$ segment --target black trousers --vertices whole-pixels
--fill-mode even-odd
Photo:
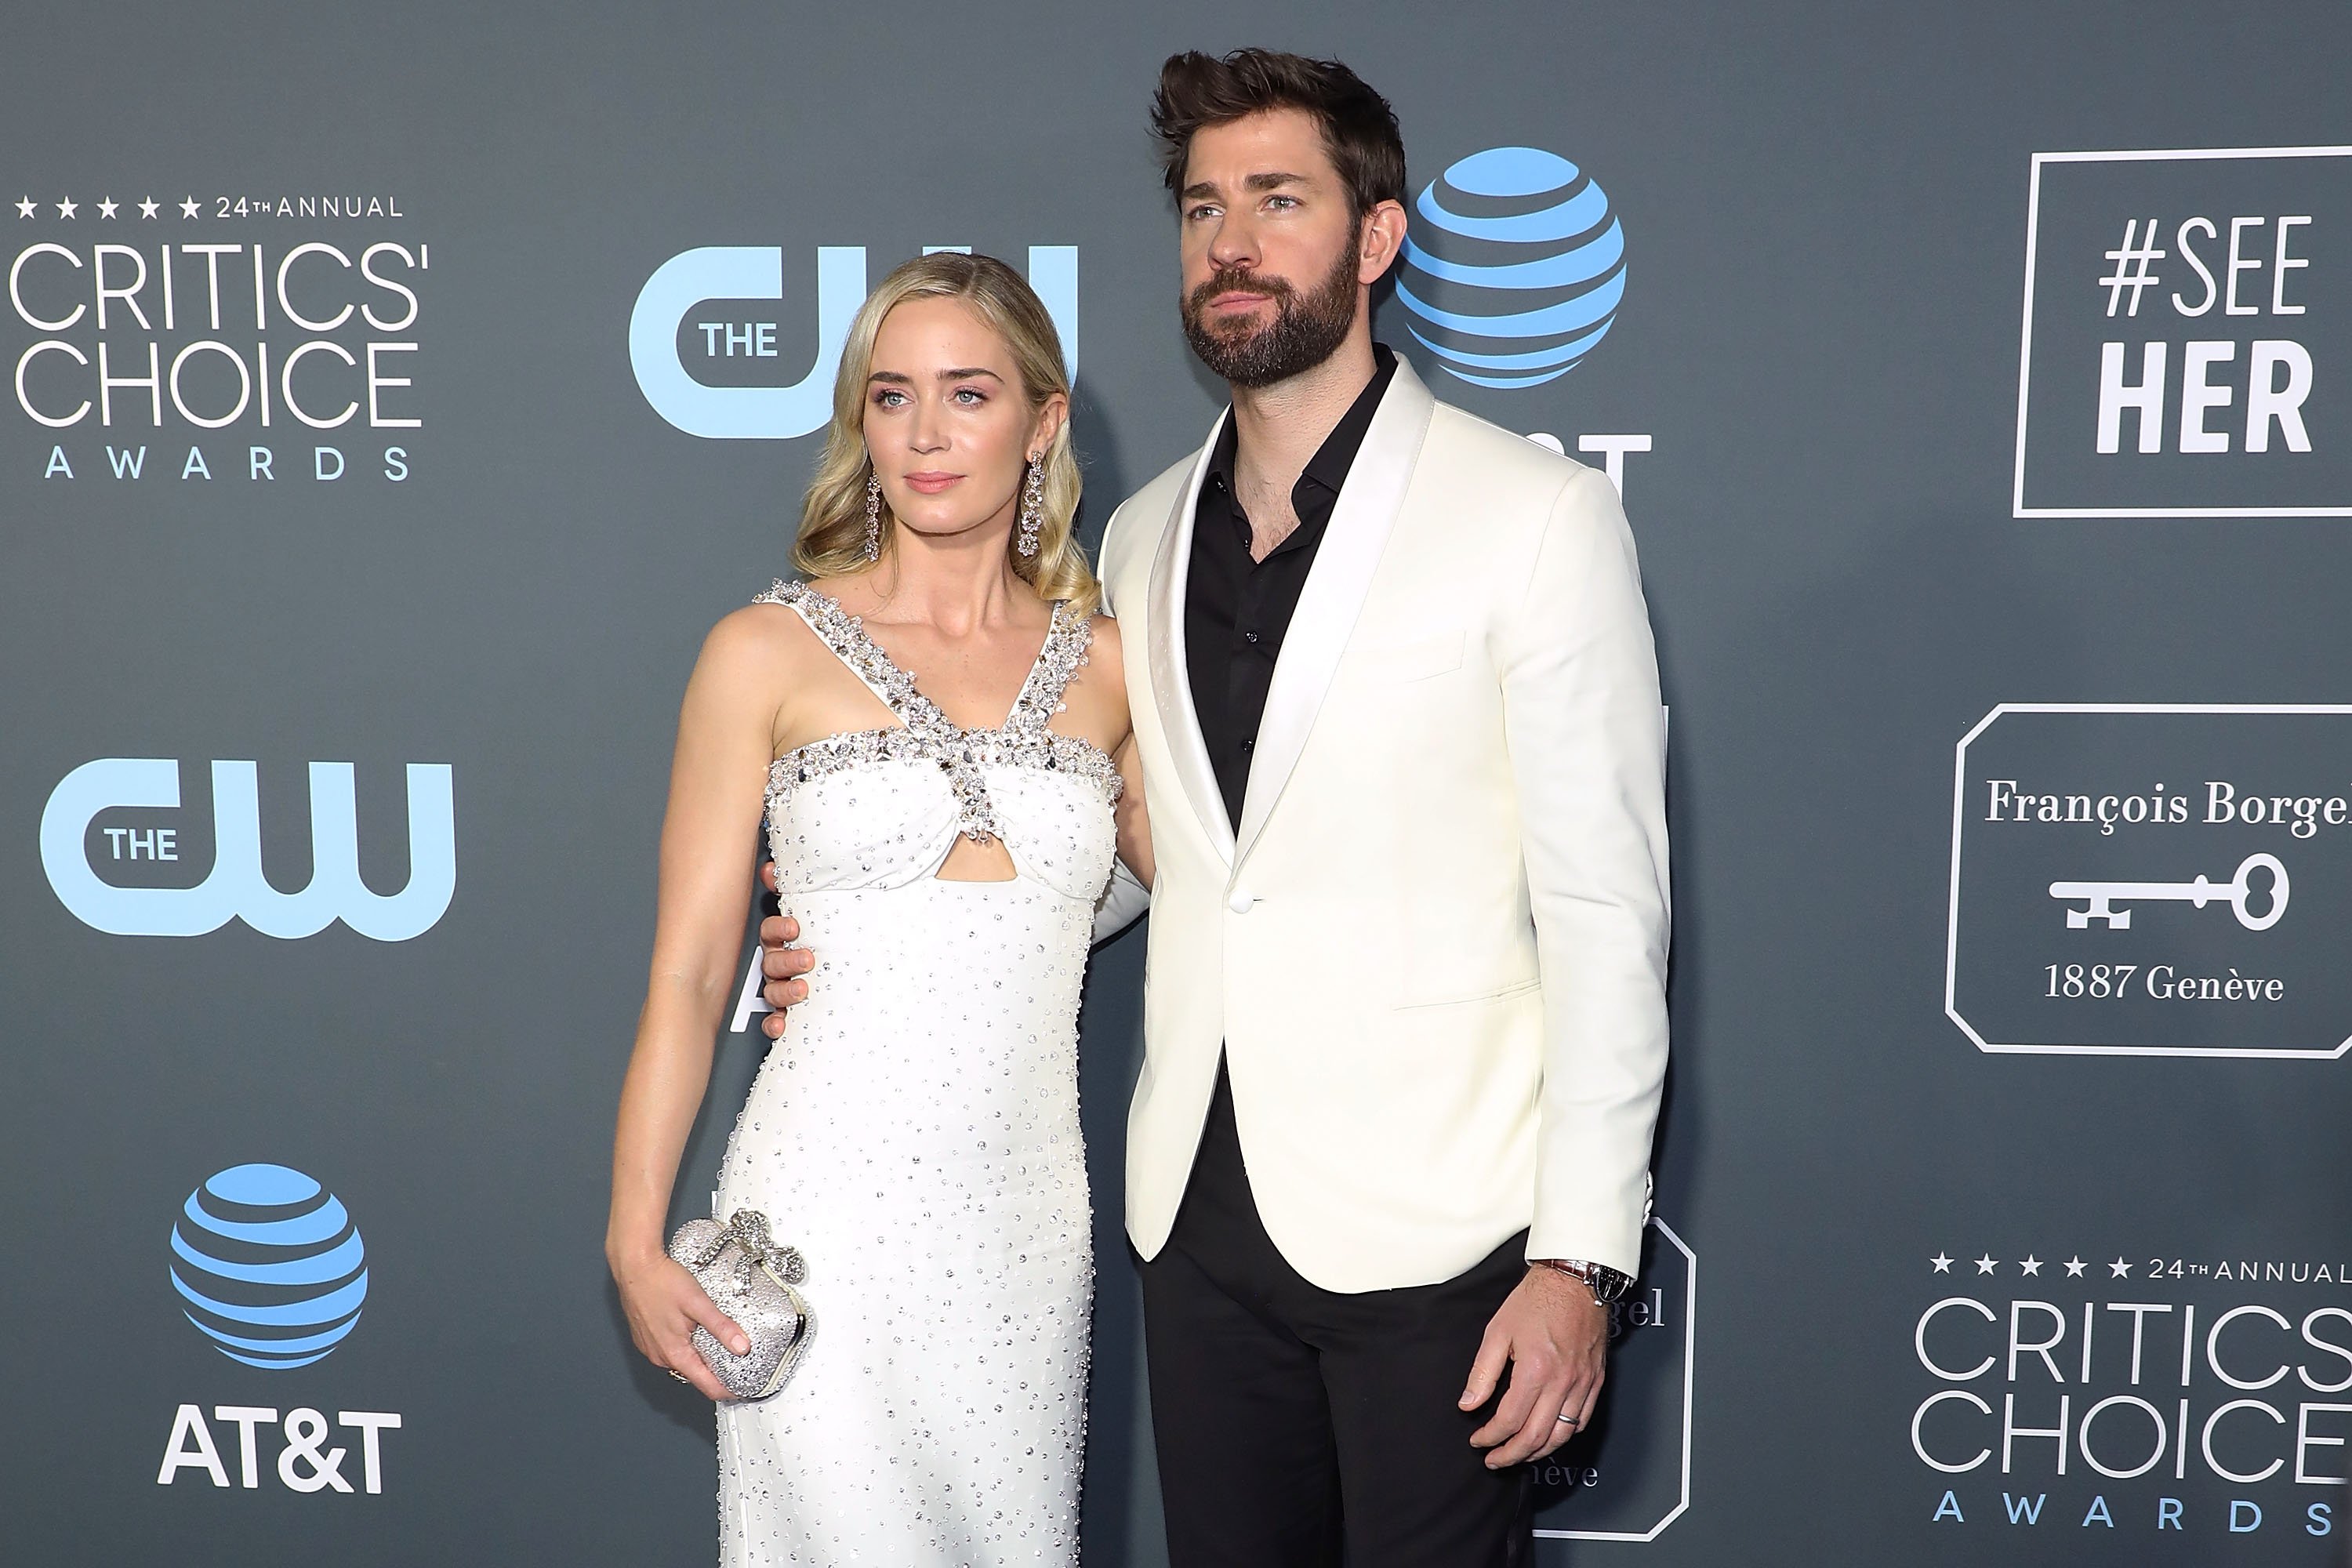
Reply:
[[[1248,1184],[1223,1067],[1171,1238],[1158,1257],[1141,1265],[1151,1404],[1171,1568],[1480,1568],[1532,1562],[1532,1488],[1527,1466],[1490,1472],[1468,1439],[1494,1408],[1464,1414],[1456,1405],[1487,1322],[1524,1274],[1522,1232],[1459,1278],[1433,1285],[1359,1294],[1327,1292],[1297,1275],[1266,1236]]]

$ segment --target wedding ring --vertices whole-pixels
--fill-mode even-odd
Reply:
[[[1556,1416],[1556,1421],[1570,1425],[1573,1427],[1580,1426],[1580,1423],[1577,1417],[1562,1414]]]
[[[664,1370],[674,1379],[681,1383],[690,1383],[690,1380],[681,1373],[673,1369],[666,1368]]]

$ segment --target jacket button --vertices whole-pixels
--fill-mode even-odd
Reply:
[[[1229,900],[1229,910],[1236,914],[1248,912],[1254,901],[1253,896],[1241,889],[1235,889],[1231,895]]]

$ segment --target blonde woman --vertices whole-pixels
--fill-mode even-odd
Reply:
[[[621,1100],[607,1255],[639,1351],[719,1402],[720,1538],[724,1563],[1075,1563],[1092,1280],[1089,1205],[1077,1110],[1075,1016],[1096,909],[1118,852],[1148,884],[1150,873],[1118,641],[1072,530],[1080,488],[1068,433],[1069,389],[1052,319],[1022,278],[994,259],[942,252],[901,266],[866,300],[845,345],[826,449],[804,506],[793,561],[800,574],[720,621],[707,640],[684,698],[663,837],[652,975]],[[794,1027],[763,1064],[725,1152],[719,1210],[756,1209],[805,1257],[815,1339],[781,1394],[734,1404],[691,1346],[698,1323],[740,1352],[743,1336],[664,1249],[663,1226],[685,1138],[707,1088],[714,1038],[733,984],[762,819],[786,910],[822,933],[830,982],[794,1010]]]

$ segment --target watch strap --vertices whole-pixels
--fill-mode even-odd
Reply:
[[[1529,1260],[1531,1265],[1546,1268],[1577,1279],[1585,1285],[1598,1305],[1606,1306],[1622,1298],[1633,1284],[1631,1277],[1610,1267],[1581,1259],[1542,1258]]]

